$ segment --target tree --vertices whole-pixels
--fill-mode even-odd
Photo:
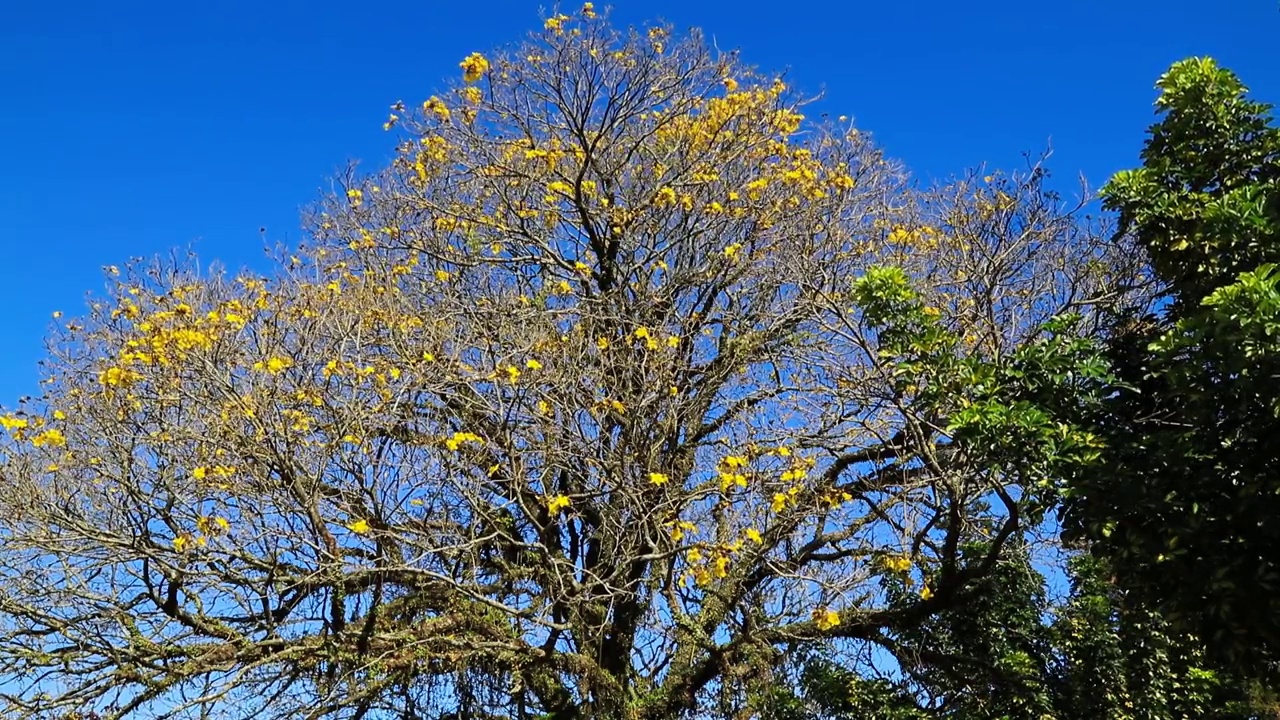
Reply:
[[[616,31],[588,5],[573,17],[554,15],[529,42],[500,54],[467,56],[461,84],[412,108],[396,103],[386,126],[405,134],[392,167],[367,177],[349,173],[311,215],[309,246],[282,253],[274,275],[201,273],[196,266],[138,265],[113,280],[109,295],[53,339],[44,395],[5,415],[0,512],[0,685],[9,713],[38,718],[167,714],[177,717],[615,718],[742,717],[796,644],[821,638],[852,655],[955,604],[995,567],[1001,548],[1035,524],[1055,500],[1058,479],[1095,450],[1074,419],[1096,400],[1101,370],[1077,335],[1133,272],[1131,255],[1044,187],[1040,169],[918,190],[860,133],[844,124],[808,123],[788,86],[664,28]],[[882,577],[914,572],[929,592],[904,600],[884,591]],[[1034,393],[1013,399],[1001,382],[1030,370]],[[983,538],[986,552],[961,552]]]
[[[871,666],[853,667],[834,663],[819,647],[798,661],[794,689],[781,685],[769,699],[767,717],[774,719],[873,720],[987,719],[1068,720],[1175,720],[1189,717],[1246,720],[1276,717],[1275,704],[1249,682],[1210,669],[1198,640],[1175,631],[1155,612],[1135,605],[1111,581],[1103,563],[1087,556],[1073,557],[1067,564],[1070,594],[1056,604],[1048,599],[1045,578],[1030,566],[1031,554],[1027,546],[1010,545],[997,567],[967,599],[892,637],[890,671],[877,673]],[[899,598],[908,587],[898,579]]]
[[[1275,336],[1280,323],[1280,299],[1274,265],[1280,258],[1280,129],[1271,124],[1268,106],[1248,99],[1240,80],[1208,59],[1194,59],[1177,63],[1160,79],[1157,107],[1163,118],[1151,129],[1139,169],[1121,172],[1103,190],[1105,202],[1120,213],[1122,226],[1148,254],[1165,299],[1161,313],[1118,321],[1109,355],[1122,385],[1096,424],[1108,447],[1103,464],[1074,482],[1065,517],[1070,536],[1089,540],[1098,554],[1108,557],[1123,583],[1209,643],[1219,661],[1256,674],[1274,672],[1280,648],[1280,566],[1275,552],[1280,536],[1273,520],[1280,508],[1280,478],[1274,468],[1280,453],[1280,349]]]

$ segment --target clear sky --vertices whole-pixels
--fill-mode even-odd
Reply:
[[[0,284],[6,300],[0,319],[0,406],[36,389],[36,366],[53,309],[76,315],[84,306],[85,291],[102,289],[101,266],[186,247],[231,266],[261,265],[263,243],[299,240],[298,210],[317,196],[329,176],[351,158],[380,166],[395,143],[380,127],[394,100],[419,101],[454,75],[463,55],[519,39],[541,23],[537,0],[488,2],[279,0],[153,1],[0,1],[0,183]],[[614,22],[626,24],[661,18],[680,28],[702,26],[721,48],[741,49],[744,59],[767,70],[788,70],[793,86],[825,93],[824,110],[850,116],[923,177],[944,176],[984,162],[1003,167],[1018,165],[1023,152],[1054,147],[1052,167],[1061,180],[1082,173],[1097,185],[1115,170],[1133,165],[1151,115],[1154,79],[1173,61],[1194,54],[1209,54],[1239,73],[1260,99],[1280,102],[1280,7],[1275,0],[985,0],[978,2],[827,0],[791,3],[754,3],[749,0],[622,0],[614,5]]]

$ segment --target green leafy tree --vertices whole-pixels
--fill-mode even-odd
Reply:
[[[777,718],[803,717],[912,719],[923,718],[1028,720],[1105,718],[1156,720],[1196,717],[1241,720],[1258,717],[1246,687],[1232,675],[1211,670],[1195,637],[1171,626],[1139,597],[1113,584],[1106,564],[1086,556],[1072,559],[1066,569],[1072,586],[1067,600],[1051,605],[1043,576],[1032,567],[1034,529],[1060,500],[1066,479],[1093,471],[1102,459],[1101,440],[1088,426],[1104,410],[1115,383],[1100,343],[1078,316],[1058,316],[1039,325],[1031,339],[1005,355],[957,352],[958,338],[923,302],[906,274],[893,267],[872,267],[854,285],[853,295],[866,321],[876,330],[880,351],[898,384],[943,428],[934,457],[943,463],[962,456],[981,471],[989,492],[969,496],[969,511],[938,521],[970,524],[973,529],[954,551],[965,567],[985,566],[985,573],[966,584],[946,583],[946,566],[886,556],[882,587],[891,606],[912,607],[945,595],[947,602],[915,622],[888,625],[872,636],[882,656],[892,657],[893,673],[877,673],[874,658],[852,665],[835,660],[824,645],[811,649],[794,671],[795,691],[775,691],[766,701]],[[1020,528],[975,522],[987,513],[980,507],[1017,492]]]
[[[1219,660],[1252,673],[1274,672],[1280,647],[1280,585],[1280,473],[1280,295],[1275,264],[1280,261],[1280,131],[1271,123],[1270,106],[1249,99],[1239,79],[1206,58],[1177,62],[1158,82],[1160,121],[1151,128],[1139,168],[1119,173],[1103,189],[1106,206],[1119,211],[1122,227],[1147,253],[1165,301],[1159,313],[1118,321],[1109,354],[1121,384],[1096,426],[1108,447],[1103,464],[1074,481],[1064,518],[1069,538],[1086,538],[1098,554],[1108,557],[1122,583],[1182,627],[1202,637]]]
[[[859,667],[840,664],[820,648],[811,649],[795,672],[793,689],[780,689],[767,699],[766,717],[775,720],[818,718],[825,720],[1023,720],[1180,720],[1187,718],[1222,720],[1257,720],[1276,717],[1274,705],[1258,700],[1259,692],[1244,680],[1210,669],[1197,640],[1174,629],[1153,610],[1132,606],[1125,594],[1112,583],[1103,563],[1086,555],[1069,560],[1070,595],[1057,604],[1048,601],[1045,579],[1031,565],[1027,546],[1010,546],[1004,559],[965,599],[914,627],[882,637],[882,647],[893,657],[893,673],[877,673],[868,665]]]
[[[1173,627],[1158,611],[1151,609],[1118,587],[1105,563],[1089,556],[1078,556],[1068,562],[1072,591],[1063,605],[1055,610],[1051,631],[1053,647],[1052,669],[1056,719],[1114,718],[1118,720],[1171,720],[1182,718],[1241,720],[1276,717],[1260,689],[1235,674],[1213,669],[1200,640]]]

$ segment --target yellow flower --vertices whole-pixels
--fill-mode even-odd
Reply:
[[[695,583],[700,586],[705,586],[711,583],[712,577],[711,572],[704,566],[695,569],[693,575]]]
[[[660,54],[664,52],[664,44],[662,40],[666,35],[666,31],[661,28],[651,28],[648,32],[648,36],[651,42],[652,47],[655,52]]]
[[[104,371],[99,376],[99,382],[105,386],[122,386],[127,385],[139,379],[141,376],[134,372],[118,367],[111,367]]]
[[[457,451],[463,443],[470,442],[479,443],[483,442],[482,438],[474,433],[466,432],[455,432],[452,437],[448,438],[444,441],[447,448],[452,451]]]
[[[833,508],[838,507],[843,503],[852,500],[853,496],[846,491],[839,491],[833,490],[820,497],[821,501],[829,507]]]
[[[461,91],[464,101],[472,105],[477,105],[481,102],[483,95],[480,89],[476,87],[466,87]]]
[[[681,542],[685,536],[685,532],[693,532],[697,530],[697,526],[691,522],[685,521],[671,524],[670,537],[675,542]]]
[[[450,112],[446,104],[436,96],[433,96],[423,103],[423,111],[434,114],[440,121],[445,122],[449,120],[450,116]]]
[[[592,19],[596,17],[593,2],[587,2],[583,4],[581,12],[584,17],[588,19]]]
[[[0,416],[0,426],[9,431],[18,430],[28,427],[29,423],[26,419],[16,417],[11,415]]]
[[[680,343],[680,338],[674,335],[667,337],[666,342],[669,348],[677,348]]]
[[[178,552],[184,552],[188,545],[190,540],[188,535],[184,534],[178,536],[173,539],[173,547]]]
[[[780,513],[786,508],[790,499],[788,495],[781,493],[774,493],[771,503],[771,508],[774,513]]]
[[[885,558],[883,562],[886,568],[891,571],[897,573],[903,573],[909,571],[912,566],[911,559],[904,555],[893,555]]]
[[[737,91],[739,84],[733,77],[726,77],[721,80],[727,92],[731,93]]]
[[[66,444],[65,437],[61,431],[57,429],[49,429],[35,436],[31,440],[32,444],[39,448],[48,445],[54,447],[58,447]]]
[[[596,340],[596,345],[598,349],[603,350],[607,350],[610,344],[608,339],[604,337],[598,337]]]
[[[748,463],[748,458],[741,456],[726,456],[720,461],[722,465],[729,469],[739,469],[745,467]]]
[[[480,53],[476,52],[467,56],[459,65],[463,72],[463,76],[464,82],[471,83],[475,82],[481,79],[486,72],[488,72],[490,66],[488,60]]]
[[[742,487],[747,487],[747,479],[744,474],[731,472],[732,471],[721,470],[719,474],[720,480],[720,486],[722,491],[728,490],[730,486],[735,485]]]
[[[533,370],[539,370],[543,368],[542,363],[535,359],[530,359],[526,361],[526,368]]]
[[[346,194],[353,207],[357,207],[362,203],[363,193],[360,189],[349,189]]]
[[[505,373],[506,373],[508,382],[515,383],[521,375],[521,371],[513,365],[505,367]]]
[[[930,587],[926,585],[921,589],[919,594],[922,600],[928,600],[932,598],[934,594]]]
[[[829,609],[816,609],[813,614],[814,621],[818,628],[823,631],[832,629],[840,624],[840,618],[837,612],[828,608]]]
[[[763,539],[761,533],[757,530],[753,528],[750,528],[745,531],[745,536],[750,540],[758,544],[763,544]]]
[[[853,177],[846,173],[839,173],[830,177],[829,181],[831,185],[840,190],[849,190],[855,187],[856,183]]]
[[[442,270],[437,270],[434,274],[436,279],[441,282],[445,282],[450,279],[451,275],[448,271]]]
[[[654,203],[659,207],[674,206],[677,201],[677,195],[674,189],[668,186],[661,187],[655,197]]]
[[[65,420],[67,416],[62,410],[56,410],[52,413],[52,417],[56,420]]]
[[[214,536],[219,535],[229,529],[229,522],[224,518],[216,516],[202,516],[197,519],[197,528],[199,532],[206,536]]]
[[[553,517],[557,515],[563,510],[571,506],[571,501],[567,496],[561,495],[557,495],[550,498],[546,501],[548,511]]]
[[[260,361],[254,364],[254,369],[267,372],[271,374],[278,374],[292,366],[292,360],[285,358],[276,356],[270,358],[264,362]]]
[[[335,375],[341,375],[343,371],[342,364],[339,360],[333,359],[326,363],[321,372],[322,372],[323,377],[327,379]]]
[[[370,525],[366,519],[359,519],[346,525],[347,529],[357,534],[363,534],[369,532],[370,528]]]
[[[195,479],[200,480],[205,479],[208,473],[208,468],[201,466],[193,469],[192,471],[192,475]]]
[[[636,339],[641,339],[645,341],[645,344],[648,349],[657,349],[658,345],[657,341],[653,336],[650,330],[644,326],[640,326],[634,330],[633,335]]]
[[[650,482],[655,485],[662,485],[669,482],[669,477],[665,474],[657,472],[650,472],[648,477]]]
[[[737,258],[742,248],[741,243],[734,243],[724,248],[723,253],[725,258],[732,261]]]
[[[547,18],[544,23],[544,29],[556,32],[558,34],[563,32],[563,24],[571,18],[565,15],[557,15],[552,17]]]

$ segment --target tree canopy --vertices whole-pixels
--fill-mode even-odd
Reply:
[[[1105,563],[1083,554],[1065,563],[1070,592],[1055,600],[1048,591],[1050,584],[1033,566],[1034,553],[1024,544],[1010,544],[995,569],[966,600],[945,609],[920,624],[893,635],[877,671],[833,661],[821,644],[795,656],[788,683],[778,685],[763,706],[770,720],[976,720],[994,718],[1005,720],[1094,720],[1171,720],[1185,718],[1248,720],[1276,717],[1276,703],[1264,688],[1214,668],[1200,641],[1170,626],[1160,614],[1138,603],[1112,582]],[[910,599],[909,584],[886,578],[902,600]]]
[[[1280,573],[1280,536],[1273,519],[1280,510],[1280,477],[1274,470],[1280,455],[1280,348],[1276,339],[1280,307],[1275,264],[1280,261],[1280,132],[1271,121],[1269,106],[1249,99],[1239,78],[1206,58],[1177,62],[1159,82],[1161,120],[1151,128],[1139,169],[1121,172],[1103,189],[1105,203],[1119,212],[1122,226],[1148,255],[1163,299],[1158,314],[1119,318],[1108,353],[1118,381],[1117,392],[1096,424],[1108,447],[1103,463],[1077,481],[1066,515],[1071,535],[1088,539],[1099,554],[1109,557],[1122,581],[1183,626],[1203,637],[1222,661],[1252,673],[1273,674],[1277,668]]]
[[[307,214],[308,242],[280,250],[269,273],[207,269],[194,259],[111,268],[107,293],[52,336],[42,393],[0,416],[0,710],[39,719],[154,717],[641,720],[786,716],[799,710],[832,716],[1074,718],[1152,702],[1159,712],[1242,719],[1239,686],[1203,667],[1194,636],[1172,629],[1083,558],[1055,622],[1034,564],[1066,496],[1077,532],[1105,549],[1137,532],[1105,515],[1130,489],[1104,496],[1097,468],[1133,445],[1115,429],[1134,367],[1118,361],[1108,318],[1146,310],[1146,258],[1131,241],[1153,247],[1136,205],[1122,207],[1123,233],[1052,191],[1038,162],[1017,173],[971,172],[939,186],[917,183],[847,119],[806,118],[807,98],[776,77],[663,25],[619,30],[589,3],[572,15],[552,14],[524,43],[462,58],[456,84],[392,109],[385,128],[397,138],[395,162],[371,174],[349,170]],[[1238,273],[1253,261],[1222,262],[1212,273]],[[1191,267],[1153,252],[1157,270]],[[885,657],[897,664],[893,678],[873,672]],[[1109,185],[1115,203],[1137,179]],[[1232,184],[1196,185],[1196,198]],[[776,686],[800,678],[789,697]]]

